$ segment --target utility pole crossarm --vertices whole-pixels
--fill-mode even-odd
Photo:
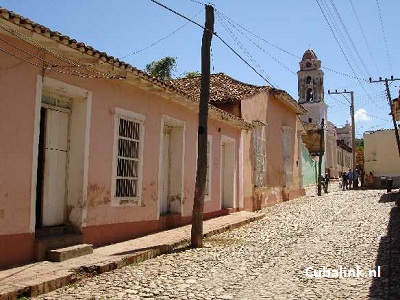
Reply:
[[[381,78],[383,77],[379,77],[379,80],[372,80],[372,78],[369,78],[370,83],[381,83],[381,82],[385,83],[386,88],[386,92],[390,109],[393,124],[395,132],[396,141],[398,150],[399,158],[400,156],[400,141],[398,127],[396,122],[394,109],[393,104],[393,100],[392,102],[389,86],[389,81],[393,82],[394,81],[400,81],[400,78],[394,78],[392,75],[390,79],[387,78],[383,79]]]

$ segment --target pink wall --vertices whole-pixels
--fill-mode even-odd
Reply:
[[[282,158],[282,127],[287,126],[293,129],[291,145],[293,153],[293,188],[298,188],[299,177],[298,176],[298,164],[295,164],[298,160],[297,125],[297,115],[279,100],[274,98],[273,96],[270,96],[267,114],[268,126],[267,134],[268,164],[271,165],[267,168],[272,172],[273,176],[268,176],[268,183],[273,186],[282,186],[282,179],[283,169]]]
[[[31,181],[32,177],[33,138],[33,129],[35,109],[35,99],[37,75],[38,71],[37,68],[24,65],[17,65],[20,61],[0,52],[0,102],[1,106],[0,113],[0,228],[0,234],[16,234],[29,232],[30,214]],[[8,70],[5,68],[12,68]]]
[[[161,118],[163,114],[186,122],[185,146],[184,193],[183,216],[191,215],[193,200],[195,179],[196,157],[197,113],[167,99],[159,92],[151,92],[118,80],[96,79],[84,79],[73,76],[63,75],[50,71],[47,76],[66,83],[77,86],[92,92],[87,205],[86,226],[91,226],[152,220],[158,219],[158,178],[161,123]],[[40,68],[23,64],[7,71],[0,70],[1,101],[2,107],[0,111],[0,166],[0,234],[28,233],[31,216],[31,192],[36,92],[37,75],[41,72]],[[146,115],[145,128],[142,194],[142,206],[137,206],[111,207],[112,160],[114,137],[114,115],[115,107]],[[219,121],[210,119],[208,133],[213,136],[212,193],[212,200],[205,203],[205,213],[220,210],[220,140],[222,133],[236,140],[237,173],[241,129]],[[0,67],[4,68],[16,65],[20,61],[0,53]],[[236,199],[239,199],[238,189],[240,185],[237,181]]]
[[[93,91],[91,134],[90,148],[97,151],[90,151],[89,180],[87,226],[158,219],[158,181],[160,146],[161,118],[163,114],[180,120],[186,123],[185,144],[184,197],[184,204],[183,215],[190,215],[192,210],[192,201],[194,193],[196,161],[197,127],[197,113],[177,104],[173,103],[157,94],[136,88],[123,83],[106,83],[102,82],[88,87],[82,86]],[[118,107],[145,115],[145,138],[143,163],[142,206],[110,207],[111,186],[114,108]],[[205,212],[214,211],[220,209],[219,201],[220,135],[223,133],[239,140],[240,136],[240,130],[214,120],[210,120],[208,129],[213,138],[212,193],[212,200],[205,203]],[[217,133],[220,126],[222,133]]]
[[[267,146],[267,187],[255,191],[252,179],[253,178],[254,162],[251,133],[245,135],[244,142],[244,155],[245,159],[244,168],[244,192],[244,196],[247,209],[258,209],[264,206],[278,201],[282,201],[284,197],[291,197],[289,193],[298,194],[299,184],[298,140],[297,133],[297,115],[292,109],[273,96],[266,93],[261,93],[241,102],[242,118],[249,121],[259,120],[268,124],[267,127],[267,138],[266,142]],[[293,154],[293,185],[288,194],[284,196],[283,183],[282,134],[282,126],[287,126],[292,128],[292,139],[291,143]]]

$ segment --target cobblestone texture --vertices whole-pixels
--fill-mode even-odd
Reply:
[[[399,288],[399,259],[398,218],[399,212],[391,198],[381,190],[361,191],[340,191],[333,182],[330,193],[315,198],[315,188],[310,189],[307,196],[268,208],[266,218],[238,229],[208,238],[203,249],[179,249],[173,253],[84,280],[76,284],[41,296],[39,299],[253,299],[400,299]],[[306,278],[304,271],[309,266],[318,269],[324,266],[334,269],[338,267],[372,269],[377,265],[381,265],[381,278]]]

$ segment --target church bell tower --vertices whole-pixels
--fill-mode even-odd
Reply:
[[[323,80],[324,74],[321,68],[321,62],[317,57],[313,49],[307,49],[305,52],[299,64],[301,69],[297,72],[298,76],[298,89],[299,103],[303,105],[308,110],[308,114],[301,116],[302,121],[306,123],[312,123],[318,125],[323,117],[326,122],[327,114],[327,106],[324,101],[324,91]]]

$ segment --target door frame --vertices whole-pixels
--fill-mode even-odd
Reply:
[[[231,200],[232,204],[232,208],[236,208],[237,206],[237,167],[236,144],[236,140],[230,137],[225,135],[221,135],[220,150],[220,209],[224,209],[223,193],[224,185],[223,175],[224,171],[225,168],[222,168],[223,164],[225,167],[225,163],[222,160],[223,157],[226,158],[226,156],[222,154],[223,150],[223,145],[229,145],[229,147],[232,147],[232,154],[234,159],[233,162],[233,171],[234,175],[232,179],[233,199]]]
[[[30,202],[30,214],[29,231],[35,233],[36,217],[36,189],[38,180],[37,175],[39,149],[40,121],[40,113],[42,105],[42,98],[45,90],[53,92],[63,97],[73,98],[72,118],[70,126],[76,126],[72,123],[78,115],[82,132],[80,149],[83,168],[83,174],[81,174],[79,181],[79,185],[81,197],[81,209],[78,213],[77,219],[79,219],[79,227],[86,226],[87,206],[87,194],[88,182],[89,160],[90,135],[92,92],[79,87],[68,84],[48,77],[43,77],[37,74],[36,85],[36,91],[34,117],[33,132],[32,167]]]
[[[163,179],[164,167],[163,160],[164,148],[163,146],[164,126],[168,126],[172,127],[170,138],[170,145],[171,143],[172,132],[175,128],[179,128],[182,130],[181,137],[182,146],[181,150],[182,152],[180,164],[181,163],[180,173],[181,171],[181,178],[178,183],[180,186],[179,190],[180,198],[180,210],[179,212],[182,216],[183,210],[184,188],[185,151],[186,135],[186,124],[184,121],[171,117],[167,115],[162,115],[161,120],[159,150],[159,163],[158,186],[158,197],[157,214],[159,219],[161,212],[161,205],[163,194],[163,186],[164,182]]]

